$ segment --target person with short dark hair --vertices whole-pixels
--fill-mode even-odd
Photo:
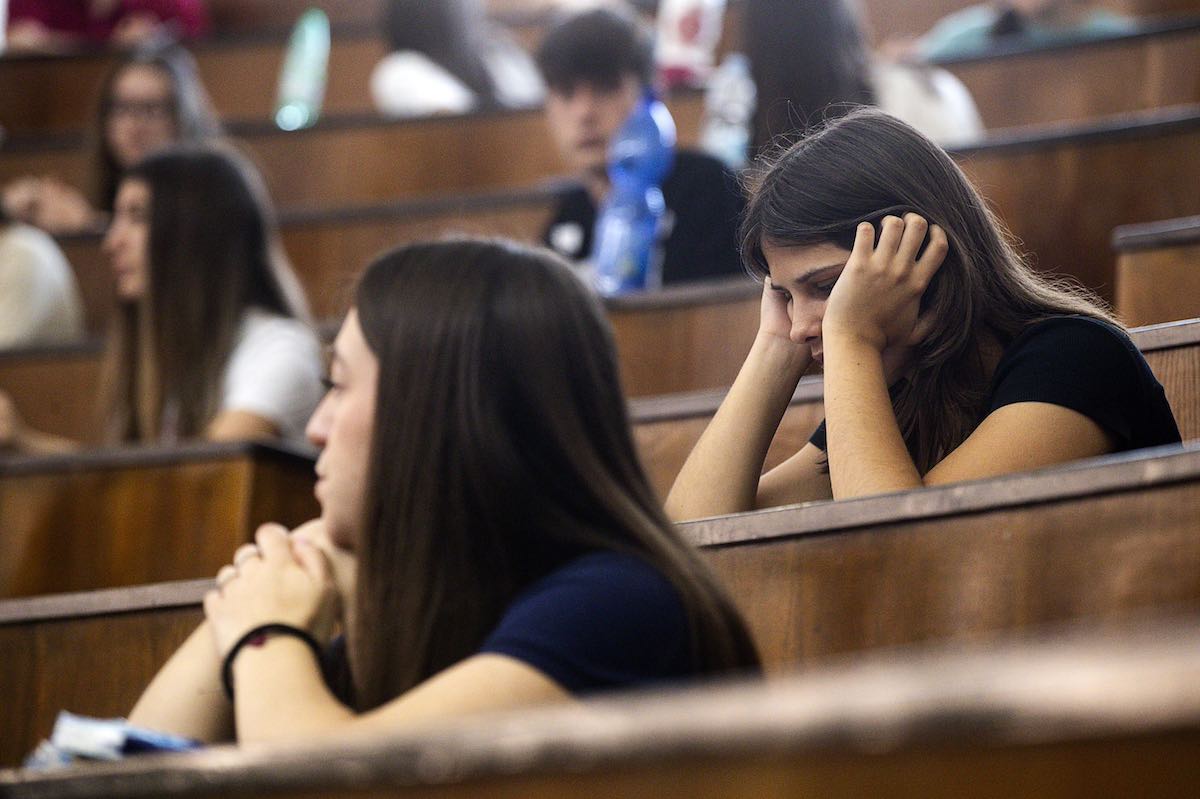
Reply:
[[[548,30],[536,57],[547,87],[546,119],[556,144],[580,184],[561,191],[555,213],[543,236],[545,243],[567,258],[578,261],[590,258],[598,208],[610,190],[607,172],[608,148],[613,138],[654,80],[653,43],[650,33],[634,14],[620,5],[566,15]],[[694,151],[680,150],[662,188],[667,210],[660,233],[663,250],[662,278],[664,284],[743,273],[737,253],[736,228],[743,203],[736,178],[716,159]]]

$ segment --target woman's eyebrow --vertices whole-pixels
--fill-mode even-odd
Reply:
[[[797,277],[793,282],[797,285],[805,285],[829,270],[845,267],[845,263],[837,262],[829,265],[817,267]]]

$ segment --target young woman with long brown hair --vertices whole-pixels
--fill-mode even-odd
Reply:
[[[750,354],[721,407],[686,462],[666,504],[673,519],[686,519],[818,499],[849,498],[1033,469],[1102,453],[1179,442],[1179,433],[1161,387],[1133,343],[1096,298],[1081,288],[1033,271],[1010,244],[994,216],[947,154],[912,128],[876,110],[859,110],[830,123],[765,164],[752,188],[743,228],[743,258],[764,283],[759,331]],[[807,445],[781,465],[762,475],[765,455],[798,381],[814,363],[823,365],[826,419]]]
[[[320,344],[307,319],[306,301],[281,247],[270,204],[255,170],[235,152],[223,148],[181,146],[157,152],[131,168],[120,183],[112,222],[102,245],[114,271],[117,306],[107,337],[100,403],[104,443],[167,444],[186,439],[303,439],[306,420],[320,399]],[[0,434],[0,444],[25,453],[71,449],[75,443],[37,433],[15,419]]]
[[[469,240],[407,246],[382,256],[367,271],[334,347],[329,391],[308,425],[309,438],[323,449],[316,466],[322,517],[292,534],[267,524],[219,575],[205,602],[207,621],[161,671],[129,717],[133,723],[208,740],[229,739],[252,741],[384,730],[484,711],[559,701],[603,691],[758,668],[756,651],[736,611],[693,550],[678,538],[652,491],[634,451],[610,330],[598,303],[557,256],[513,245]],[[339,626],[345,646],[322,652]],[[222,694],[222,662],[233,702]]]

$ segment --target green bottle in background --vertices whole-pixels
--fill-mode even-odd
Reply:
[[[310,8],[301,15],[290,38],[281,73],[277,104],[274,118],[279,129],[293,131],[312,126],[319,117],[324,96],[331,38],[329,21],[324,11],[318,8]]]

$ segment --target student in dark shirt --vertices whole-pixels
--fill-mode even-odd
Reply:
[[[560,701],[597,692],[755,669],[759,661],[742,620],[696,553],[679,538],[656,500],[634,451],[611,335],[599,304],[560,259],[547,252],[492,242],[462,241],[410,245],[384,255],[367,269],[334,347],[329,392],[309,423],[309,437],[322,451],[316,466],[321,517],[290,536],[278,525],[265,525],[222,572],[204,602],[207,620],[161,671],[131,713],[130,722],[211,741],[236,736],[242,742],[389,730],[487,711]],[[338,626],[346,635],[330,655],[323,652]],[[234,699],[222,694],[222,661]]]
[[[610,189],[606,170],[608,146],[653,78],[652,39],[634,16],[620,5],[569,14],[548,30],[536,57],[547,87],[546,120],[557,146],[580,184],[563,191],[551,222],[544,233],[544,242],[569,260],[586,260],[591,256],[597,209]],[[701,153],[681,150],[662,188],[667,211],[662,228],[664,284],[743,273],[737,249],[736,230],[743,202],[736,178],[715,159]]]
[[[749,199],[742,240],[747,264],[764,279],[759,332],[743,369],[676,480],[666,506],[673,518],[683,519],[819,499],[840,499],[993,476],[1111,452],[1178,442],[1181,438],[1162,388],[1129,338],[1098,300],[1081,288],[1035,273],[1012,247],[976,192],[947,154],[909,126],[877,110],[859,110],[828,124],[765,164]],[[762,475],[764,455],[801,375],[815,363],[823,366],[826,420],[799,453]]]

